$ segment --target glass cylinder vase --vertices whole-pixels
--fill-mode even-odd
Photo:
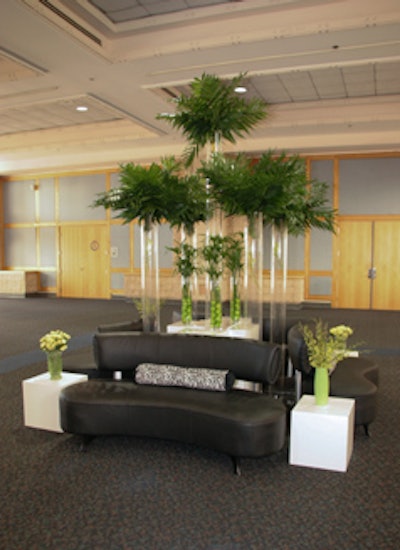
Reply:
[[[243,218],[243,233],[244,257],[242,294],[243,314],[243,324],[258,324],[258,338],[262,340],[262,324],[263,284],[263,222],[262,215],[260,214],[250,218]]]
[[[181,308],[181,320],[183,325],[188,326],[192,324],[193,316],[192,286],[190,277],[182,277],[182,290],[181,301],[182,299]]]
[[[62,379],[62,369],[63,365],[62,358],[62,351],[58,350],[46,352],[47,360],[47,368],[49,373],[50,379],[54,381]]]
[[[214,330],[218,330],[222,329],[222,323],[223,319],[222,314],[221,284],[221,280],[215,280],[211,279],[210,284],[210,327]]]
[[[271,260],[270,283],[270,341],[280,345],[282,349],[281,358],[281,368],[282,378],[285,374],[286,348],[286,320],[287,298],[287,272],[288,250],[288,230],[286,224],[277,223],[271,226]]]
[[[159,331],[160,323],[160,309],[159,286],[159,255],[158,232],[158,225],[151,223],[141,224],[141,290],[142,294],[141,299],[141,304],[143,324],[143,332],[155,332]]]
[[[314,391],[315,401],[317,405],[322,406],[328,404],[330,383],[329,376],[328,368],[323,367],[315,368],[314,377]]]
[[[233,275],[230,279],[230,319],[232,324],[239,323],[241,318],[241,309],[240,286],[240,282],[239,277]]]
[[[200,297],[198,271],[198,234],[196,225],[190,232],[182,228],[180,235],[180,250],[185,269],[186,274],[182,273],[181,280],[181,320],[184,325],[189,325],[193,324],[193,320],[197,320],[200,316],[199,311],[199,305]]]

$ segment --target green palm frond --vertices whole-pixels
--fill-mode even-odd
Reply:
[[[241,74],[226,83],[217,76],[204,73],[200,78],[196,78],[190,83],[191,95],[182,94],[177,98],[173,100],[176,110],[175,115],[159,114],[156,118],[166,120],[175,128],[181,131],[189,144],[185,152],[186,160],[191,161],[207,143],[214,144],[219,138],[235,144],[237,136],[241,138],[248,134],[253,127],[267,116],[267,103],[257,98],[246,99],[235,92],[235,88],[242,82],[245,75]]]
[[[298,235],[303,233],[308,229],[313,227],[334,232],[335,210],[330,207],[327,198],[328,187],[326,183],[308,179],[305,163],[298,155],[288,156],[283,152],[276,158],[270,150],[262,156],[254,168],[254,175],[261,197],[260,204],[265,223],[282,224],[286,225],[290,234]]]
[[[187,233],[193,233],[195,222],[205,221],[207,216],[205,181],[199,175],[181,176],[182,164],[172,156],[162,159],[160,164],[153,163],[147,167],[130,163],[120,167],[120,187],[112,189],[107,192],[99,194],[93,205],[95,207],[102,206],[115,212],[117,217],[128,223],[136,219],[148,228],[151,223],[160,223],[165,220],[173,227],[184,227]]]

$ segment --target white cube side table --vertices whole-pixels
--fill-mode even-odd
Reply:
[[[321,406],[315,405],[315,397],[311,395],[303,395],[291,412],[289,463],[293,465],[345,472],[348,466],[353,450],[354,433],[355,399],[330,397],[327,405]]]
[[[69,385],[86,381],[88,379],[87,375],[63,372],[61,379],[55,381],[51,380],[48,372],[36,376],[22,381],[23,404],[24,422],[25,426],[58,432],[63,432],[60,425],[59,408],[59,398],[61,390]]]

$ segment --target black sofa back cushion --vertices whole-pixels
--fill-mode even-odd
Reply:
[[[140,363],[172,364],[177,366],[228,370],[232,371],[237,379],[248,380],[265,384],[274,384],[280,375],[280,347],[275,344],[250,340],[220,337],[194,335],[147,333],[95,333],[93,341],[94,357],[99,371],[132,371],[133,377],[133,372]]]

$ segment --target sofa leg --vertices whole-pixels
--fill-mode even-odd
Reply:
[[[239,476],[241,475],[240,458],[238,457],[232,456],[232,459],[234,467],[234,473]]]
[[[84,435],[82,438],[82,440],[80,446],[80,451],[82,452],[86,452],[88,446],[94,438],[95,436]]]
[[[367,424],[363,424],[365,436],[366,435],[368,438],[370,434],[369,433],[369,425]]]

